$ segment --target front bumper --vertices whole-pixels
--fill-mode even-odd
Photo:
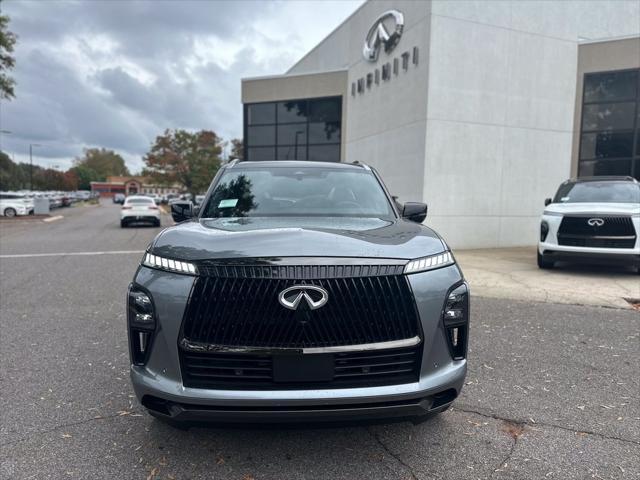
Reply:
[[[257,391],[192,389],[183,387],[181,382],[168,382],[166,378],[155,376],[142,367],[131,366],[131,377],[136,395],[151,414],[178,423],[194,424],[199,423],[282,423],[364,421],[403,419],[415,419],[444,410],[454,401],[461,391],[466,373],[466,359],[454,363],[436,375],[421,378],[419,382],[411,384],[364,388],[314,390]]]

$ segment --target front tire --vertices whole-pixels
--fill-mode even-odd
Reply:
[[[127,227],[127,223],[123,220],[121,220],[120,224],[121,228],[125,228]]]
[[[15,209],[10,207],[4,210],[4,214],[5,216],[10,218],[15,217],[17,213]]]
[[[540,269],[552,269],[554,266],[555,262],[550,260],[545,259],[543,255],[538,251],[537,254],[537,264]]]

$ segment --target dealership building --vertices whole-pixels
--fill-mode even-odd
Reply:
[[[437,229],[455,249],[527,245],[535,244],[544,199],[551,196],[562,181],[573,176],[628,175],[640,178],[640,1],[433,1],[369,0],[283,75],[243,79],[245,160],[289,159],[364,162],[376,168],[399,201],[423,201],[429,204],[429,215],[425,223]]]

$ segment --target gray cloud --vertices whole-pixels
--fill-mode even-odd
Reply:
[[[29,143],[43,144],[37,150],[39,163],[69,166],[73,157],[79,155],[83,147],[98,146],[115,149],[123,155],[134,170],[141,167],[141,158],[155,137],[166,128],[211,129],[227,139],[241,135],[240,77],[281,73],[355,9],[362,0],[314,3],[250,1],[95,1],[4,1],[2,5],[11,18],[11,29],[19,35],[14,76],[17,82],[16,100],[0,103],[0,121],[4,130],[10,130],[13,135],[2,135],[0,146],[20,160],[25,160]],[[304,16],[306,7],[313,15]],[[283,25],[275,29],[264,25]]]

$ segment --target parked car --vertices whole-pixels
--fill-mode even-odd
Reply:
[[[205,196],[206,195],[196,195],[195,198],[194,203],[196,206],[200,206],[204,200]]]
[[[545,199],[545,209],[541,219],[537,258],[538,266],[543,269],[552,269],[557,262],[562,261],[587,264],[596,263],[626,265],[636,267],[640,274],[640,183],[632,177],[590,177],[568,180],[561,184],[553,199]]]
[[[460,269],[446,243],[435,231],[421,224],[428,213],[425,203],[405,203],[399,211],[375,170],[362,164],[311,162],[232,162],[222,167],[196,217],[190,200],[170,203],[176,225],[166,229],[151,242],[129,288],[127,303],[132,383],[138,399],[150,414],[170,424],[188,426],[195,422],[311,422],[407,418],[417,423],[447,409],[460,393],[466,376],[469,315],[469,290]]]
[[[120,221],[122,229],[134,223],[150,223],[155,226],[160,226],[161,220],[159,208],[155,203],[152,198],[145,196],[128,196],[125,200],[121,210]]]
[[[0,215],[8,217],[14,217],[18,215],[28,215],[33,212],[34,208],[33,199],[29,198],[26,194],[13,192],[0,192]]]
[[[120,193],[116,193],[113,197],[113,203],[120,204],[124,204],[126,198],[124,194]]]

